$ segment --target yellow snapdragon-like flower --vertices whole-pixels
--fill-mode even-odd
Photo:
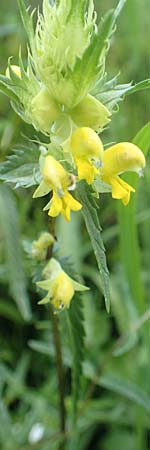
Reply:
[[[78,172],[78,176],[79,180],[85,179],[89,185],[93,183],[94,178],[99,172],[98,168],[103,164],[103,146],[101,140],[93,129],[87,127],[83,127],[75,130],[72,135],[70,143],[71,151],[74,159],[77,166]]]
[[[68,191],[68,189],[72,187],[72,181],[71,177],[59,162],[49,155],[45,157],[45,161],[44,165],[42,169],[42,174],[43,180],[41,184],[37,189],[34,194],[34,198],[47,194],[52,190],[53,194],[52,198],[43,210],[49,210],[48,215],[52,217],[56,217],[61,213],[67,221],[70,221],[70,210],[78,211],[83,207],[77,200],[76,201]]]
[[[107,149],[104,153],[104,165],[100,170],[101,178],[104,182],[111,185],[112,189],[112,197],[115,199],[121,199],[124,205],[128,204],[130,200],[130,193],[135,191],[135,189],[119,177],[119,175],[127,171],[137,172],[139,176],[142,176],[144,168],[146,164],[144,155],[142,151],[135,145],[131,143],[126,142],[122,142],[115,145]]]
[[[60,309],[69,308],[70,304],[71,301],[74,295],[74,289],[72,281],[67,274],[63,271],[59,273],[53,278],[49,280],[43,281],[37,283],[39,287],[48,291],[48,293],[45,298],[38,303],[40,304],[45,304],[51,302],[56,309]]]
[[[37,282],[37,285],[44,290],[48,291],[46,296],[38,304],[45,304],[49,303],[53,304],[54,308],[57,310],[61,310],[69,307],[72,299],[74,295],[75,291],[85,291],[89,289],[87,287],[77,282],[67,275],[63,270],[59,262],[52,257],[48,263],[43,271],[43,275],[46,280]]]

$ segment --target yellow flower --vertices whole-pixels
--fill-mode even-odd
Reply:
[[[72,135],[70,145],[72,154],[77,166],[78,170],[78,176],[79,180],[84,179],[86,180],[88,184],[91,184],[94,180],[95,175],[99,173],[98,169],[103,163],[103,146],[101,140],[93,129],[87,127],[83,127],[75,130]]]
[[[70,212],[71,210],[75,211],[79,211],[82,207],[80,203],[72,197],[68,190],[71,186],[72,181],[70,176],[59,162],[55,160],[51,155],[46,156],[44,165],[42,171],[43,180],[40,185],[37,189],[34,194],[34,198],[40,196],[44,195],[48,193],[52,190],[53,194],[52,198],[43,210],[49,210],[48,215],[52,217],[56,217],[61,213],[67,221],[70,221]]]
[[[74,295],[74,290],[73,283],[69,276],[63,271],[61,270],[57,275],[50,279],[45,281],[38,282],[37,285],[43,289],[47,290],[49,292],[48,293],[45,298],[38,303],[41,304],[52,303],[55,308],[60,310],[65,308],[69,308],[70,304],[71,301]]]
[[[56,310],[61,310],[65,308],[69,308],[72,299],[74,295],[75,291],[84,291],[89,289],[87,287],[75,281],[71,278],[63,271],[61,266],[58,261],[53,258],[52,257],[46,266],[43,272],[43,276],[47,279],[44,281],[40,281],[36,284],[41,288],[48,291],[47,295],[38,303],[43,304],[52,303]]]
[[[140,149],[136,145],[126,142],[122,142],[124,143],[119,143],[107,149],[104,153],[104,166],[100,169],[101,179],[108,184],[112,185],[112,197],[115,199],[121,199],[124,205],[128,204],[130,200],[130,193],[135,191],[135,189],[120,178],[119,175],[124,172],[129,171],[137,172],[139,176],[142,176],[143,170],[146,164],[144,155]]]
[[[57,276],[53,281],[53,296],[51,301],[54,306],[57,309],[62,308],[69,308],[70,304],[71,301],[74,295],[74,290],[73,285],[71,280],[66,273],[62,271],[61,273],[57,275]]]

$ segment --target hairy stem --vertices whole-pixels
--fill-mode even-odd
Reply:
[[[59,398],[60,418],[60,431],[65,434],[66,428],[65,424],[66,420],[65,399],[65,394],[64,377],[64,373],[62,357],[61,342],[60,337],[59,326],[59,322],[58,315],[54,314],[54,313],[51,307],[50,310],[52,323],[53,335],[56,354],[57,374],[58,374],[59,394]],[[60,445],[59,449],[62,450],[64,449],[64,444],[65,446],[64,440]]]

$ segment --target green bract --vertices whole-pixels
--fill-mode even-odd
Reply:
[[[18,0],[21,14],[28,36],[30,48],[28,52],[28,67],[25,71],[20,55],[19,62],[20,76],[14,72],[9,61],[9,77],[1,76],[0,81],[1,89],[11,97],[15,110],[28,122],[33,124],[36,129],[59,138],[59,132],[54,132],[57,128],[57,123],[64,123],[63,115],[69,119],[71,125],[70,129],[87,125],[96,130],[102,129],[109,121],[111,115],[106,106],[92,96],[90,92],[104,76],[105,70],[105,59],[117,15],[115,11],[110,11],[97,27],[93,0],[61,0],[52,4],[47,0],[43,0],[43,12],[38,14],[37,24],[34,31],[33,22],[33,12],[30,16],[26,9],[23,0]],[[70,133],[69,129],[67,139]]]
[[[112,31],[112,22],[113,13],[108,14],[98,28],[95,24],[96,18],[94,11],[93,0],[86,1],[84,0],[61,0],[50,6],[49,0],[43,0],[43,14],[39,14],[38,20],[34,34],[30,39],[30,44],[36,70],[40,78],[57,101],[67,109],[71,109],[77,105],[87,94],[99,78],[103,76],[105,65],[105,56],[108,45],[108,38]]]

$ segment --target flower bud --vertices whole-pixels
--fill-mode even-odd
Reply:
[[[39,93],[32,99],[31,104],[31,114],[30,112],[33,121],[36,128],[45,132],[50,132],[50,128],[53,122],[56,120],[60,113],[60,109],[57,103],[52,97],[48,91],[45,87],[42,87]]]
[[[15,65],[11,65],[11,68],[15,74],[16,75],[20,78],[21,78],[21,71],[19,66]],[[6,72],[7,79],[8,78],[10,78],[10,72],[9,67],[7,67]]]
[[[44,232],[43,232],[37,241],[33,241],[32,248],[32,257],[36,259],[41,260],[45,259],[46,255],[46,254],[48,247],[52,246],[54,242],[54,238],[50,233]]]

